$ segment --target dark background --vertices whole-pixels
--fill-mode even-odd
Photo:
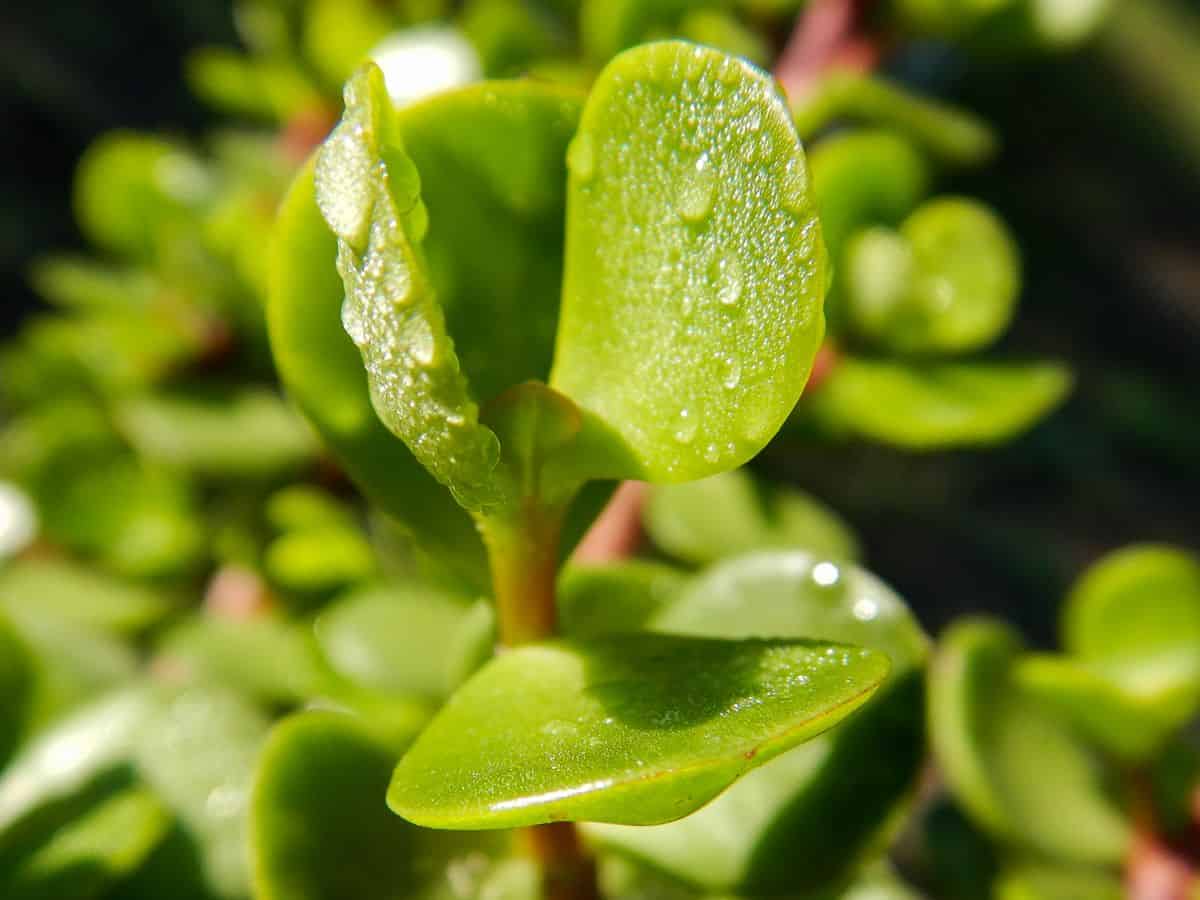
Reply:
[[[1059,355],[1073,362],[1080,386],[1065,408],[1030,434],[997,450],[915,456],[866,447],[831,452],[775,446],[762,464],[824,497],[848,515],[864,536],[870,565],[903,592],[933,628],[963,610],[995,610],[1017,621],[1037,642],[1051,641],[1057,604],[1079,569],[1107,550],[1135,540],[1163,540],[1200,548],[1200,403],[1197,374],[1200,329],[1200,143],[1196,130],[1159,103],[1155,92],[1171,63],[1130,59],[1102,43],[1071,57],[1004,67],[975,63],[946,50],[919,46],[897,60],[899,69],[932,90],[954,94],[995,123],[1004,139],[1004,155],[987,173],[949,187],[982,196],[999,208],[1022,242],[1027,269],[1022,314],[1003,351]],[[28,262],[40,252],[81,247],[70,209],[71,175],[80,152],[101,132],[118,126],[198,134],[212,118],[186,92],[181,75],[181,56],[200,44],[236,44],[228,3],[217,0],[7,1],[0,10],[0,286],[3,293],[2,333],[8,334],[36,303],[23,278]],[[1178,35],[1200,55],[1200,29]],[[1200,107],[1200,74],[1193,89]]]

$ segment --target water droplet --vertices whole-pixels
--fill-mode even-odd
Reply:
[[[730,356],[725,359],[727,370],[722,382],[726,388],[731,390],[737,387],[741,380],[741,365],[735,357]]]
[[[830,587],[836,584],[840,578],[840,571],[837,565],[828,561],[822,561],[813,566],[811,574],[812,580],[818,585],[822,587]]]
[[[676,440],[682,444],[690,444],[694,439],[698,429],[698,419],[686,408],[680,410],[678,424],[675,433]]]
[[[415,362],[422,367],[428,367],[434,363],[436,355],[436,345],[432,331],[428,323],[420,319],[414,319],[407,328],[408,347]]]
[[[676,200],[677,211],[684,220],[693,223],[700,223],[710,215],[714,203],[717,185],[716,174],[706,152],[700,156],[690,171],[686,172],[682,178]]]
[[[718,300],[723,306],[735,306],[741,298],[744,286],[741,264],[735,256],[721,257],[716,264],[714,274],[715,288]]]
[[[879,610],[877,602],[869,598],[863,597],[856,601],[853,608],[853,613],[855,617],[861,621],[871,621],[877,618]]]
[[[780,201],[785,210],[795,216],[803,216],[809,212],[808,180],[808,174],[804,164],[799,159],[792,159],[788,164],[782,179]]]
[[[706,461],[710,463],[716,463],[720,458],[720,450],[716,443],[711,443],[706,446],[703,456]]]
[[[363,348],[368,342],[368,337],[363,319],[358,308],[358,304],[348,299],[343,302],[341,313],[342,324],[343,328],[357,346]]]
[[[567,154],[567,165],[571,172],[580,180],[584,182],[589,180],[595,175],[595,157],[594,144],[590,134],[581,131],[570,143]]]

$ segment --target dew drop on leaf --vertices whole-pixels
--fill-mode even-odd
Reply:
[[[716,175],[706,152],[698,158],[692,170],[681,181],[676,200],[677,211],[684,220],[693,224],[703,222],[711,214],[717,188]]]

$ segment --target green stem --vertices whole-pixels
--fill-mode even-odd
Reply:
[[[497,614],[499,639],[502,649],[552,638],[557,632],[556,590],[560,538],[565,508],[547,510],[528,498],[514,518],[483,520],[481,526],[490,561]],[[599,900],[595,865],[572,822],[559,822],[522,829],[520,835],[524,847],[541,869],[543,900]]]

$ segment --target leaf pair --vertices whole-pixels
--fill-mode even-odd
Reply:
[[[626,477],[680,481],[724,470],[752,456],[778,428],[800,392],[820,337],[824,260],[802,152],[786,109],[766,75],[714,51],[666,42],[625,53],[602,73],[583,111],[575,94],[535,83],[496,82],[458,90],[397,111],[387,101],[378,74],[366,69],[351,82],[347,118],[320,155],[315,197],[338,236],[340,266],[346,286],[345,324],[360,341],[373,408],[419,462],[474,512],[513,506],[515,447],[481,420],[478,405],[530,379],[550,382],[540,407],[558,418],[557,481]],[[388,508],[403,514],[422,478],[376,430],[371,405],[362,402],[362,371],[335,330],[342,290],[332,275],[333,241],[321,231],[311,182],[303,176],[281,215],[271,313],[273,344],[286,383],[369,492],[395,495]],[[391,473],[373,460],[386,451]]]

